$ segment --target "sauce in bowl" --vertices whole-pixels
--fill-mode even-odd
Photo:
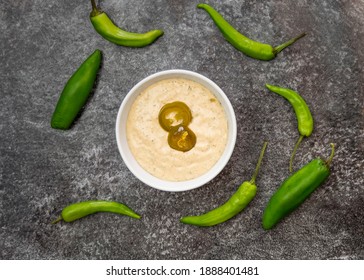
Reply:
[[[193,179],[202,175],[212,168],[220,158],[226,147],[228,131],[228,123],[224,109],[216,97],[204,86],[194,81],[183,78],[168,78],[157,82],[144,89],[138,96],[132,105],[127,118],[126,127],[126,138],[131,152],[141,167],[149,173],[158,178],[169,181],[184,181]],[[194,133],[196,137],[196,143],[193,148],[185,152],[172,149],[168,144],[168,133],[161,126],[159,122],[158,117],[161,108],[167,104],[173,102],[182,102],[186,104],[191,111],[192,117],[191,121],[188,126]]]

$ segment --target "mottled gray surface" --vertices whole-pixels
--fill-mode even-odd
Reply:
[[[364,0],[270,1],[208,1],[238,29],[254,39],[276,45],[304,31],[309,34],[269,62],[256,61],[243,55],[226,42],[205,11],[196,9],[197,0],[120,0],[100,1],[101,6],[117,24],[127,30],[141,32],[156,28],[163,29],[166,34],[148,48],[134,49],[117,46],[102,39],[93,29],[89,21],[90,3],[86,1],[41,1],[1,0],[0,5],[0,108],[0,259],[364,259],[364,196],[363,163],[364,155],[363,122],[364,70]],[[127,92],[141,79],[158,71],[176,68],[196,71],[215,81],[227,94],[236,112],[238,127],[238,140],[231,160],[219,176],[205,186],[189,192],[171,193],[155,190],[143,184],[130,173],[119,155],[114,135],[115,118],[119,107]],[[313,135],[304,141],[297,153],[295,164],[298,168],[317,156],[328,157],[330,141],[337,144],[337,152],[333,162],[331,177],[302,206],[273,230],[266,232],[261,228],[261,216],[268,199],[288,174],[288,159],[298,135],[294,113],[288,102],[264,89],[265,82],[297,89],[308,102],[315,120]],[[103,51],[104,57],[96,88],[81,116],[69,132],[50,129],[50,118],[64,84],[79,65],[96,47]],[[201,213],[221,204],[234,192],[239,184],[251,176],[264,139],[271,141],[257,181],[259,189],[256,197],[245,211],[230,221],[212,228],[198,228],[178,223],[182,215]],[[49,224],[65,205],[87,199],[108,199],[124,202],[144,216],[140,221],[117,215],[99,214],[71,223]]]

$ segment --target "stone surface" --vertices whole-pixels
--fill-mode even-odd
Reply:
[[[363,0],[283,1],[208,1],[236,28],[255,40],[277,45],[305,31],[308,35],[281,53],[273,61],[263,62],[246,57],[226,42],[206,12],[195,8],[199,1],[183,0],[100,1],[100,5],[118,25],[129,31],[142,32],[156,28],[165,30],[165,35],[146,48],[136,49],[117,46],[101,38],[93,29],[89,21],[90,3],[86,1],[40,1],[2,0],[0,4],[0,57],[0,259],[364,259],[364,178],[364,121],[364,70],[364,4]],[[183,193],[171,193],[155,190],[138,181],[125,166],[117,150],[114,128],[117,111],[127,92],[141,79],[158,71],[177,68],[195,71],[213,80],[225,91],[235,109],[238,125],[237,143],[230,162],[217,178],[201,188]],[[295,167],[299,167],[318,156],[327,157],[330,151],[329,142],[337,143],[337,150],[329,179],[303,205],[271,231],[264,231],[261,226],[262,211],[271,195],[288,175],[288,160],[298,134],[294,112],[285,100],[265,89],[266,82],[295,89],[306,99],[316,122],[312,136],[304,140],[296,156]],[[85,58],[97,48],[103,51],[103,63],[94,92],[74,126],[68,132],[50,129],[50,118],[64,84]],[[257,182],[259,189],[256,197],[243,213],[225,223],[212,228],[197,228],[179,223],[179,218],[185,215],[202,213],[225,202],[242,182],[252,175],[264,139],[270,142]],[[111,214],[97,214],[72,223],[50,224],[63,207],[71,203],[90,199],[106,199],[124,202],[144,216],[140,221]]]

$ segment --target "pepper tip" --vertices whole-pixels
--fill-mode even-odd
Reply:
[[[265,84],[266,88],[270,89],[274,86],[272,85],[267,83]]]

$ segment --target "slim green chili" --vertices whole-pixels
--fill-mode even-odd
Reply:
[[[80,111],[85,104],[93,87],[101,62],[101,50],[97,50],[88,57],[71,77],[66,84],[60,96],[51,120],[51,127],[57,129],[67,129],[69,128]]]
[[[298,124],[298,129],[300,136],[296,143],[290,159],[289,169],[291,173],[293,169],[293,163],[294,157],[299,146],[303,138],[304,137],[308,137],[312,134],[313,128],[313,124],[314,124],[312,116],[308,106],[304,99],[296,92],[290,89],[284,88],[279,87],[268,84],[265,85],[270,91],[274,92],[288,100],[292,106],[295,112]]]
[[[236,192],[231,196],[229,200],[222,205],[204,214],[197,216],[187,216],[180,219],[182,223],[194,225],[199,226],[213,226],[224,222],[230,219],[235,216],[243,210],[252,200],[255,196],[257,191],[257,186],[255,185],[255,181],[258,174],[259,170],[268,142],[265,142],[261,151],[259,159],[254,173],[250,181],[246,181],[242,183]]]
[[[71,222],[89,215],[100,212],[107,212],[119,214],[128,216],[140,220],[141,216],[134,212],[132,209],[125,205],[117,202],[112,201],[94,200],[90,200],[69,205],[63,209],[59,218],[51,223],[56,223],[60,221]]]
[[[313,191],[317,189],[330,175],[330,165],[334,155],[334,144],[331,143],[332,150],[329,159],[325,161],[320,158],[314,159],[299,170],[286,179],[270,199],[264,211],[262,221],[263,228],[267,230],[275,226],[276,224],[293,211],[307,199]]]
[[[296,37],[276,47],[272,47],[272,46],[268,44],[264,44],[250,39],[245,36],[239,32],[233,27],[213,8],[207,4],[198,4],[197,7],[205,10],[210,16],[222,33],[225,39],[237,49],[247,55],[253,58],[266,61],[274,59],[278,53],[298,40],[307,34],[303,33]]]
[[[113,23],[106,13],[100,10],[96,5],[94,0],[91,0],[92,7],[92,11],[90,15],[90,19],[93,26],[96,31],[104,38],[109,41],[118,45],[129,47],[144,47],[153,43],[158,37],[162,36],[164,32],[161,30],[152,30],[148,32],[144,33],[134,33],[125,31],[121,29]]]

